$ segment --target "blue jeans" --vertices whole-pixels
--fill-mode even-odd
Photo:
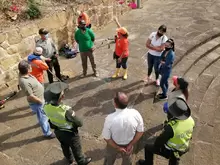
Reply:
[[[43,132],[44,136],[48,136],[52,134],[52,132],[50,130],[50,126],[48,120],[48,119],[44,111],[43,110],[43,105],[41,104],[30,104],[30,107],[33,112],[37,115],[37,118]]]
[[[157,79],[159,78],[159,68],[160,60],[160,56],[156,56],[152,55],[149,53],[147,54],[148,68],[148,76],[150,76],[152,72],[153,66],[154,68],[156,80]]]
[[[168,89],[169,87],[168,80],[170,76],[171,72],[171,69],[169,69],[167,70],[162,72],[161,75],[160,86],[162,90],[162,94],[165,96],[167,96]]]

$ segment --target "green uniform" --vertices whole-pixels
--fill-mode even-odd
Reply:
[[[64,155],[71,165],[73,161],[73,155],[78,165],[84,165],[86,160],[82,152],[79,135],[78,134],[78,127],[82,127],[82,123],[75,115],[71,115],[74,113],[71,108],[71,107],[64,105],[63,104],[59,105],[46,104],[44,107],[44,110],[48,118],[51,125],[51,128],[54,128],[57,139],[60,141],[62,150]]]

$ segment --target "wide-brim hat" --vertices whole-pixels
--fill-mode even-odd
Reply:
[[[44,96],[46,102],[54,101],[58,101],[58,100],[60,96],[61,92],[62,92],[69,88],[68,84],[67,84],[63,82],[55,82],[50,84],[49,84],[45,91]]]
[[[168,111],[173,117],[180,120],[184,120],[190,117],[191,115],[191,111],[188,105],[185,100],[181,98],[177,98],[177,99],[173,104],[169,106]]]

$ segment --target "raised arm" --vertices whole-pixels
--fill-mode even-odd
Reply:
[[[122,27],[121,26],[117,18],[118,17],[115,17],[113,18],[118,28]]]

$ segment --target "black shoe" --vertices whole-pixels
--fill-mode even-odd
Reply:
[[[138,164],[141,165],[145,165],[146,164],[145,160],[141,159],[138,161]]]
[[[95,77],[99,77],[99,74],[97,72],[92,75]]]
[[[92,160],[92,158],[88,157],[86,157],[85,160],[84,165],[85,165],[89,164]]]
[[[157,98],[160,100],[166,100],[168,97],[164,95],[162,95]]]

